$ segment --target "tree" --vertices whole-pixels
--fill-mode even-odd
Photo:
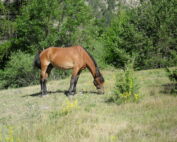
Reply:
[[[55,0],[33,0],[28,2],[27,6],[23,7],[22,9],[20,17],[19,15],[16,21],[17,25],[16,36],[18,38],[15,38],[14,43],[15,50],[18,49],[29,52],[33,53],[36,50],[45,48],[49,46],[65,46],[73,44],[77,41],[77,32],[82,30],[82,27],[89,22],[89,10],[88,6],[86,6],[83,0],[72,1],[72,0],[61,1]]]
[[[138,66],[141,59],[144,55],[141,51],[145,52],[147,46],[150,46],[151,43],[144,37],[143,33],[139,32],[138,30],[131,20],[132,20],[133,15],[131,13],[135,12],[133,11],[128,11],[125,9],[123,9],[119,11],[118,14],[113,20],[110,26],[105,33],[103,37],[103,39],[105,43],[105,49],[107,52],[105,59],[106,58],[107,63],[112,64],[117,67],[123,67],[127,62],[128,61],[132,59],[130,58],[135,58],[135,63],[136,67]]]
[[[60,4],[62,8],[62,12],[61,17],[59,21],[60,25],[59,26],[59,39],[58,43],[59,45],[68,46],[72,45],[77,44],[79,43],[79,39],[82,38],[82,32],[85,28],[90,23],[91,17],[91,13],[90,8],[86,5],[84,0],[74,0],[76,1],[70,0],[66,0],[60,3]]]
[[[177,40],[176,41],[177,26],[176,24],[177,20],[177,16],[176,18],[177,12],[175,7],[176,3],[176,0],[169,0],[171,1],[165,0],[157,0],[159,1],[153,0],[149,0],[151,1],[144,1],[140,7],[138,7],[135,13],[136,15],[134,22],[139,31],[143,33],[151,40],[152,44],[151,48],[149,51],[150,55],[144,64],[145,64],[146,68],[156,68],[175,65],[175,64],[177,57],[177,50],[176,46]]]
[[[23,7],[21,11],[21,13],[16,20],[17,25],[16,34],[16,38],[14,38],[14,50],[21,49],[19,50],[25,51],[31,53],[33,53],[35,50],[45,48],[51,44],[55,44],[55,42],[57,39],[55,23],[57,18],[60,13],[58,2],[57,0],[33,0],[28,2],[27,6]]]
[[[176,25],[177,19],[175,15],[177,15],[177,12],[175,8],[175,0],[168,1],[166,0],[158,0],[160,1],[153,0],[141,2],[141,4],[139,7],[130,9],[131,8],[120,8],[117,15],[113,18],[110,26],[105,33],[103,37],[105,44],[105,50],[107,50],[106,61],[116,66],[122,66],[133,56],[135,56],[135,67],[139,69],[159,68],[161,67],[172,66],[176,65],[177,55],[177,50],[176,46],[177,41],[175,37],[176,37],[177,29]]]

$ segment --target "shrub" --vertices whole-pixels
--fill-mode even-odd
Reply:
[[[12,53],[12,54],[9,61],[4,69],[0,71],[0,80],[1,80],[0,84],[0,88],[17,87],[27,86],[39,82],[37,79],[39,75],[37,75],[37,72],[34,72],[32,65],[34,57],[29,54],[24,53],[20,51],[16,52],[18,53]]]
[[[130,64],[131,63],[127,64],[124,70],[117,73],[116,78],[116,82],[115,86],[113,99],[114,101],[115,102],[119,104],[129,102],[138,102],[140,98],[139,94],[138,93],[139,85],[138,87],[137,81],[134,74],[133,65],[132,63]]]
[[[172,81],[177,82],[177,69],[171,70],[168,68],[166,70],[168,74],[169,79]]]
[[[3,68],[6,62],[7,62],[8,56],[9,56],[11,51],[10,50],[11,46],[11,42],[9,41],[8,41],[1,43],[0,41],[0,68]]]
[[[15,53],[12,53],[12,56],[11,56],[9,61],[5,67],[4,70],[0,70],[0,89],[11,87],[22,87],[31,85],[40,83],[39,82],[39,77],[40,79],[39,71],[41,70],[34,70],[33,67],[34,56],[26,53],[19,51]],[[64,78],[69,75],[69,71],[65,71],[56,69],[56,70],[54,69],[51,74],[50,77],[50,79],[59,79]]]
[[[172,93],[177,93],[177,69],[171,70],[168,68],[166,68],[166,71],[169,78],[169,79],[175,84],[171,86],[173,86],[171,92]]]

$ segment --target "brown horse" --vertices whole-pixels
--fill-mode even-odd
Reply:
[[[46,81],[53,67],[56,67],[64,69],[72,69],[72,77],[71,77],[69,90],[65,93],[68,95],[74,95],[76,92],[76,87],[79,76],[82,70],[86,68],[88,68],[92,75],[94,79],[93,83],[96,87],[98,89],[98,93],[104,93],[104,87],[103,89],[104,79],[100,72],[98,67],[94,59],[85,49],[80,46],[73,46],[71,47],[64,48],[58,47],[50,47],[37,54],[34,61],[34,66],[39,68],[40,70],[41,68],[41,78],[40,76],[41,91],[42,95],[46,95],[47,93]]]

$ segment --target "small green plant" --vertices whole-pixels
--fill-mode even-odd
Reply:
[[[173,83],[172,86],[171,93],[173,93],[177,94],[177,69],[171,70],[168,68],[166,68],[166,71],[169,78]]]
[[[169,79],[174,82],[177,82],[177,69],[171,70],[168,68],[166,68],[166,70],[168,74]]]
[[[61,114],[66,115],[74,110],[78,108],[78,100],[74,100],[73,102],[68,99],[67,99],[65,103],[62,105]]]
[[[6,126],[0,129],[0,142],[20,142],[21,141],[20,138],[15,135],[15,130],[14,132],[15,128],[11,126]]]
[[[133,63],[128,63],[125,68],[125,69],[117,73],[116,78],[116,82],[114,92],[113,100],[117,103],[119,104],[129,102],[138,102],[140,98],[140,95],[138,93],[139,86],[138,86],[134,73],[133,67]]]

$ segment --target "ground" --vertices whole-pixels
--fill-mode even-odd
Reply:
[[[140,71],[135,72],[140,85],[140,92],[141,98],[139,103],[129,103],[118,105],[108,101],[113,92],[115,80],[115,75],[118,70],[114,69],[102,71],[105,78],[105,95],[100,95],[96,94],[96,90],[93,84],[93,79],[89,72],[82,73],[79,79],[77,90],[78,93],[73,97],[68,97],[64,95],[64,91],[68,89],[69,85],[69,78],[62,80],[49,81],[47,85],[50,93],[47,97],[40,97],[39,93],[40,89],[39,85],[22,88],[2,90],[0,92],[0,142],[168,142],[177,142],[177,99],[176,95],[170,93],[169,87],[170,81],[166,75],[164,69]]]

